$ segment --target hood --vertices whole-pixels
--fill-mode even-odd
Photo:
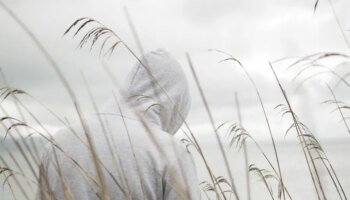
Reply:
[[[123,103],[120,104],[123,116],[130,117],[130,107],[131,107],[142,115],[146,121],[154,124],[162,130],[171,134],[175,134],[183,123],[180,112],[185,119],[187,115],[190,107],[190,97],[188,83],[181,65],[167,52],[164,50],[160,49],[148,53],[141,58],[143,65],[138,62],[133,68],[129,74],[124,85],[123,90],[124,102],[128,102],[127,104]]]

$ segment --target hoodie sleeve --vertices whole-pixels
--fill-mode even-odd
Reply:
[[[181,199],[192,200],[200,200],[200,194],[198,186],[198,182],[196,172],[196,167],[192,155],[188,152],[186,148],[181,154],[180,152],[178,159],[170,166],[168,168],[163,178],[163,184],[164,200],[177,200]]]

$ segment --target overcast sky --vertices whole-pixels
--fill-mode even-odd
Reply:
[[[327,0],[320,0],[318,10],[313,14],[314,0],[135,0],[33,0],[29,1],[19,0],[2,0],[16,13],[41,41],[58,64],[74,90],[87,113],[92,111],[89,99],[81,75],[83,71],[100,106],[110,95],[113,87],[101,65],[98,50],[90,52],[88,48],[77,49],[79,38],[62,37],[63,32],[79,17],[91,17],[98,20],[113,30],[138,53],[137,47],[123,10],[124,6],[128,9],[145,51],[163,48],[171,52],[185,68],[191,87],[193,102],[188,119],[198,136],[208,137],[211,131],[205,111],[186,61],[185,53],[189,52],[191,56],[217,124],[227,121],[237,121],[234,94],[238,91],[242,112],[244,125],[255,137],[264,138],[268,136],[262,112],[252,86],[239,67],[233,63],[217,63],[226,56],[219,53],[208,51],[208,49],[217,49],[225,51],[233,55],[242,62],[257,83],[271,121],[273,131],[277,138],[283,139],[284,132],[291,123],[289,118],[282,119],[274,107],[284,101],[268,65],[269,61],[291,56],[304,56],[319,52],[332,52],[349,53],[331,9]],[[67,94],[57,76],[31,40],[6,12],[0,9],[0,66],[12,86],[26,91],[44,103],[60,116],[73,120],[77,118]],[[295,93],[295,88],[301,81],[290,82],[297,70],[285,71],[286,66],[292,62],[290,60],[274,65],[300,118],[320,137],[328,138],[349,136],[337,112],[330,113],[334,107],[320,103],[332,97],[325,86],[324,82],[335,83],[334,77],[330,74],[309,81]],[[117,48],[110,59],[102,58],[108,65],[121,83],[136,61],[124,48]],[[348,10],[350,2],[343,0],[332,0],[343,30],[350,29],[350,14]],[[54,130],[61,126],[46,111],[28,98],[22,97],[26,104],[48,126]],[[329,67],[334,67],[342,75],[349,71],[350,64],[335,66],[345,60],[328,60]],[[335,90],[338,99],[345,101],[349,100],[349,88],[342,85]],[[11,110],[11,104],[6,102],[2,105]],[[346,33],[350,40],[350,33]]]

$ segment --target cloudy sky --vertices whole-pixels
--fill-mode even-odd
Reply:
[[[100,58],[97,49],[90,52],[89,48],[77,49],[79,37],[72,39],[71,35],[62,37],[65,30],[79,17],[90,17],[99,21],[116,32],[135,52],[139,53],[124,11],[125,6],[129,12],[145,51],[163,48],[171,52],[183,66],[190,82],[193,100],[188,120],[199,137],[208,138],[211,133],[210,125],[184,54],[188,51],[191,56],[217,125],[225,121],[237,121],[237,111],[235,107],[235,92],[239,95],[244,125],[256,138],[267,138],[268,134],[257,98],[253,88],[241,69],[235,63],[217,63],[226,56],[207,49],[218,49],[229,53],[241,61],[256,82],[261,94],[271,121],[273,131],[277,138],[283,139],[284,132],[291,123],[289,118],[282,119],[274,107],[284,101],[267,62],[290,56],[304,56],[319,52],[331,52],[350,53],[327,0],[320,0],[318,10],[313,14],[314,0],[167,0],[63,0],[59,1],[47,0],[1,0],[16,13],[40,40],[59,66],[71,85],[86,113],[92,112],[91,105],[81,74],[85,75],[100,106],[111,94],[113,87],[101,65],[101,60],[107,64],[121,83],[136,61],[124,48],[118,48],[110,58]],[[11,86],[24,90],[48,106],[61,117],[66,117],[70,120],[76,120],[76,115],[68,95],[55,73],[33,42],[6,12],[0,8],[0,66]],[[290,81],[299,70],[284,70],[293,60],[287,60],[274,65],[292,100],[292,104],[301,118],[321,138],[348,138],[348,134],[337,112],[330,113],[334,107],[320,103],[331,98],[331,96],[324,83],[336,84],[333,75],[327,74],[306,82],[300,90],[295,90],[302,80]],[[59,128],[59,123],[34,101],[26,97],[21,97],[28,107],[52,130]],[[341,25],[344,30],[350,29],[349,13],[347,9],[350,5],[347,0],[332,0]],[[349,70],[346,60],[334,59],[325,61],[327,65],[343,75]],[[349,100],[349,88],[341,85],[335,91],[338,98],[345,101]],[[3,102],[4,107],[10,112],[14,109],[10,102]],[[345,32],[346,36],[350,37],[350,33]]]

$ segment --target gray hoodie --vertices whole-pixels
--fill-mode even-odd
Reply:
[[[186,78],[180,65],[171,55],[163,50],[158,50],[147,54],[141,59],[145,66],[137,63],[130,73],[123,91],[124,98],[112,98],[102,112],[92,116],[84,120],[84,125],[74,125],[58,132],[43,157],[40,172],[38,199],[55,199],[59,200],[70,199],[87,200],[108,199],[112,200],[121,199],[146,199],[151,200],[200,199],[194,162],[192,157],[183,144],[172,135],[177,132],[188,112],[190,104],[190,97]]]

